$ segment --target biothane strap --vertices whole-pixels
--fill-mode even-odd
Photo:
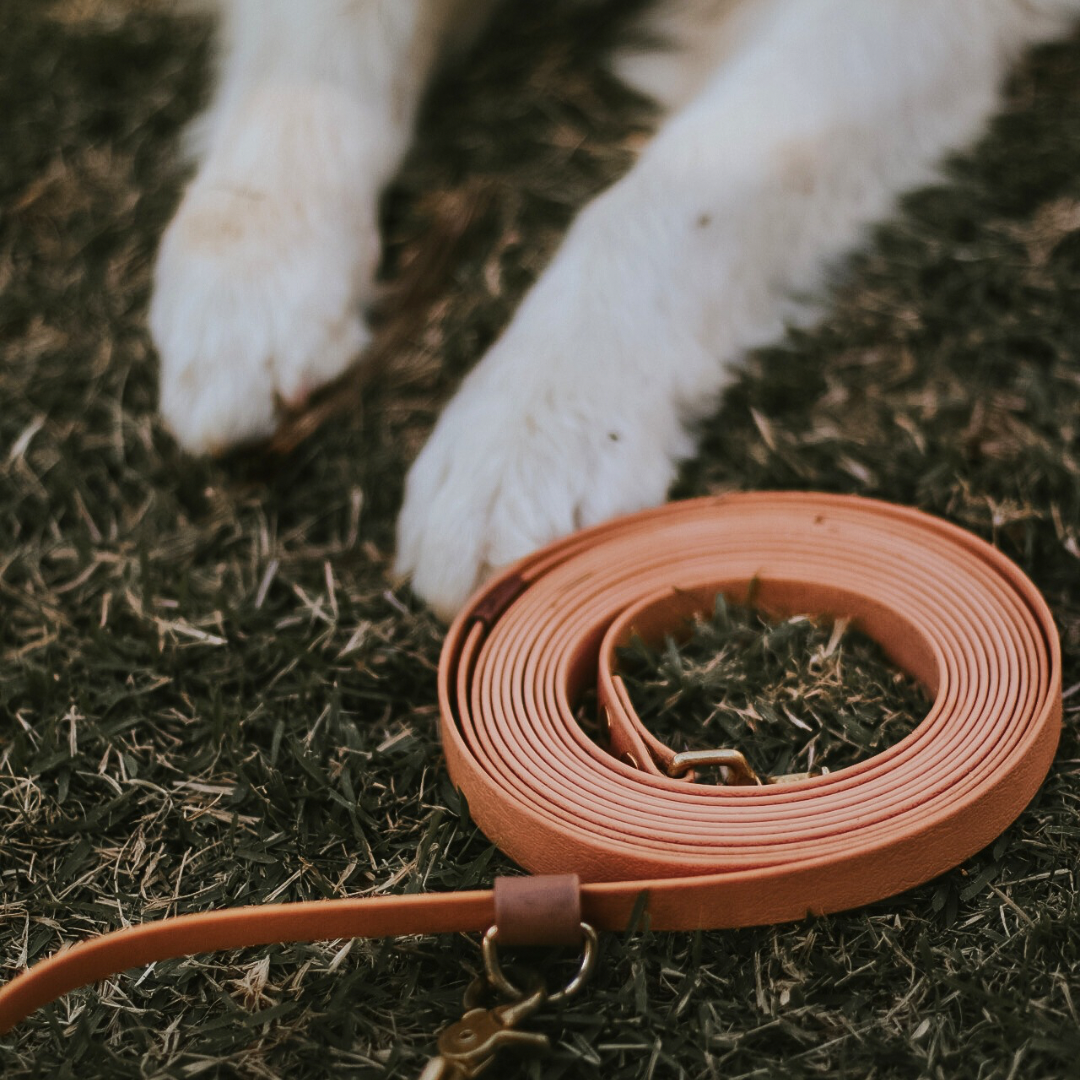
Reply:
[[[1061,654],[1051,614],[1031,582],[1001,553],[967,532],[919,512],[861,498],[799,493],[734,494],[672,504],[584,531],[519,562],[482,588],[450,627],[438,671],[443,744],[452,781],[466,794],[473,819],[500,848],[534,874],[580,874],[582,917],[600,929],[625,929],[644,900],[654,929],[724,928],[785,921],[866,904],[920,884],[975,853],[1014,820],[1036,791],[1053,758],[1061,721]],[[836,772],[783,784],[731,787],[693,783],[635,717],[616,666],[616,648],[636,634],[648,640],[679,630],[690,615],[710,612],[717,593],[777,615],[812,613],[850,618],[929,691],[934,705],[915,731],[882,753]],[[150,922],[82,942],[30,968],[0,989],[0,1032],[67,990],[157,959],[271,942],[483,930],[496,919],[492,892],[369,897],[228,909]],[[574,710],[585,689],[595,683],[612,745],[600,747],[579,727]]]

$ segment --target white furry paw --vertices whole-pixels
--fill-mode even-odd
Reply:
[[[350,214],[344,220],[282,193],[224,189],[195,182],[164,236],[158,258],[149,325],[161,359],[160,411],[182,446],[192,452],[218,452],[230,445],[273,433],[279,403],[296,404],[321,384],[341,373],[369,340],[360,308],[379,253],[375,223],[357,223]]]
[[[411,575],[413,590],[444,618],[449,618],[491,571],[577,529],[662,502],[674,474],[675,460],[688,449],[681,433],[675,448],[669,434],[640,421],[639,409],[622,410],[620,400],[575,400],[575,386],[537,388],[528,379],[497,381],[478,371],[447,409],[408,476],[404,505],[398,522],[398,573]]]

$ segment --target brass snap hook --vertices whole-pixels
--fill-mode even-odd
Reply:
[[[727,771],[724,781],[725,786],[757,786],[790,783],[826,774],[828,769],[773,775],[759,775],[749,764],[742,752],[734,749],[717,749],[682,752],[674,755],[666,769],[667,776],[679,779],[698,767],[721,766]]]

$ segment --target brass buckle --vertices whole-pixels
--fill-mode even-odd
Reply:
[[[698,767],[719,766],[726,770],[724,781],[725,786],[758,786],[791,783],[821,775],[827,770],[813,770],[805,772],[761,776],[751,767],[742,752],[734,749],[719,749],[714,749],[682,752],[675,755],[666,769],[668,777],[680,778]]]

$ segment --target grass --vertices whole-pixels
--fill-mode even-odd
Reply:
[[[675,750],[699,750],[728,747],[741,749],[753,771],[769,776],[844,768],[883,750],[904,738],[928,712],[930,701],[915,680],[892,668],[878,645],[842,620],[814,619],[801,615],[773,622],[756,610],[732,604],[719,594],[711,619],[695,619],[684,642],[668,636],[660,649],[637,639],[619,652],[619,668],[639,717],[650,731]]]
[[[441,767],[433,680],[442,629],[387,573],[404,471],[456,381],[496,333],[579,205],[626,167],[648,119],[603,73],[593,36],[558,5],[508,14],[495,32],[503,43],[433,96],[415,152],[385,203],[388,281],[415,273],[435,232],[458,238],[437,288],[413,290],[408,327],[386,303],[394,353],[363,399],[286,455],[252,454],[216,463],[184,458],[155,418],[156,370],[144,323],[153,246],[180,193],[177,135],[202,98],[207,56],[206,25],[140,4],[7,0],[0,12],[0,636],[0,966],[7,973],[93,931],[218,905],[478,885],[509,864],[474,829]],[[527,1077],[924,1077],[974,1079],[1072,1076],[1080,1049],[1080,905],[1077,888],[1080,672],[1080,42],[1043,48],[1018,71],[993,131],[934,188],[914,195],[845,272],[824,325],[749,357],[678,483],[679,496],[743,488],[811,488],[871,495],[923,507],[988,537],[1035,577],[1062,629],[1068,696],[1061,752],[1039,796],[1002,837],[964,865],[917,890],[861,910],[797,925],[723,933],[610,935],[592,987],[566,1011],[537,1023],[554,1037],[550,1056],[508,1063],[503,1074]],[[4,1077],[405,1077],[417,1074],[479,961],[475,940],[453,937],[275,947],[160,964],[69,996],[0,1040]],[[844,662],[844,687],[892,678],[869,656]],[[663,694],[692,706],[693,681],[677,678]]]

